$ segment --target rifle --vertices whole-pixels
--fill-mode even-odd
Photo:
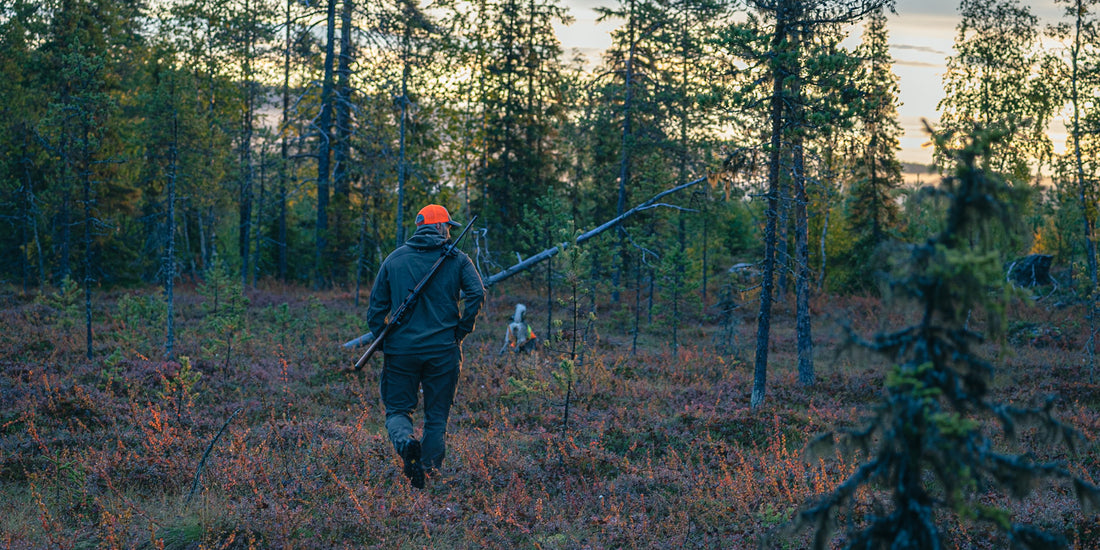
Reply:
[[[455,249],[470,229],[479,216],[475,215],[459,235],[432,266],[427,273],[410,292],[390,317],[390,321],[376,337],[363,355],[356,363],[352,371],[360,371],[370,358],[378,349],[391,330],[402,323],[406,314],[413,306],[418,298],[420,293],[439,269],[446,258],[452,256]]]

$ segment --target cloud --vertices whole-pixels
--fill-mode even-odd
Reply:
[[[900,60],[894,59],[894,65],[900,66],[904,66],[922,68],[943,68],[945,65],[942,63],[929,63],[931,62],[916,61]]]
[[[927,46],[923,46],[906,44],[892,44],[889,46],[893,49],[905,50],[921,52],[934,54],[943,56],[947,56],[947,53],[938,49]]]

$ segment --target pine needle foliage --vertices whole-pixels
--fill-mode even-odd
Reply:
[[[990,148],[1004,135],[1002,130],[977,128],[959,140],[948,133],[933,136],[939,146],[962,143],[951,151],[956,162],[955,174],[944,179],[939,190],[950,202],[944,229],[926,242],[909,246],[905,272],[892,283],[895,296],[915,302],[922,312],[918,323],[893,332],[876,334],[870,342],[851,335],[852,342],[885,357],[895,365],[887,377],[882,400],[865,426],[820,437],[809,449],[814,452],[837,448],[866,458],[857,470],[834,490],[802,510],[796,524],[814,528],[813,549],[829,548],[838,517],[848,517],[849,526],[845,542],[847,548],[936,549],[949,546],[939,522],[949,517],[990,525],[1005,535],[1012,548],[1059,548],[1068,544],[1060,535],[1013,522],[1009,510],[981,503],[981,497],[992,492],[1023,499],[1044,480],[1063,479],[1071,483],[1082,506],[1100,505],[1100,490],[1071,473],[1064,463],[1040,460],[1029,454],[1005,454],[991,436],[996,426],[1005,441],[1012,443],[1023,427],[1036,428],[1039,435],[1073,450],[1081,438],[1077,431],[1053,417],[1054,400],[1034,409],[992,402],[990,392],[995,367],[974,348],[984,337],[967,325],[970,310],[984,310],[992,320],[1000,317],[1005,289],[1000,259],[991,245],[1013,218],[1011,194],[1019,192],[986,168]]]

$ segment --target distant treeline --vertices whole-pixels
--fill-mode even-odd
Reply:
[[[897,79],[892,72],[883,2],[775,0],[625,0],[597,12],[616,26],[610,48],[589,64],[563,51],[553,27],[571,19],[559,0],[448,2],[333,0],[5,0],[0,10],[0,282],[28,289],[75,281],[83,286],[108,287],[200,278],[212,266],[224,265],[246,285],[267,277],[320,286],[366,284],[382,259],[413,230],[412,217],[425,202],[444,203],[461,221],[479,214],[474,256],[487,276],[608,220],[660,191],[708,174],[708,184],[671,198],[589,243],[589,277],[616,292],[635,288],[670,297],[699,296],[705,308],[731,265],[775,255],[776,292],[782,294],[800,272],[819,289],[874,291],[882,242],[921,239],[936,229],[937,204],[902,186],[903,163],[898,162]],[[943,131],[968,132],[975,125],[1004,127],[1005,136],[983,165],[1023,187],[1052,176],[1053,187],[1036,187],[1024,206],[1032,240],[1012,243],[1012,254],[1038,250],[1055,255],[1055,264],[1095,280],[1096,175],[1100,170],[1100,109],[1084,100],[1100,90],[1094,16],[1088,8],[1071,10],[1060,27],[1047,30],[1015,0],[964,0],[955,54],[949,60],[939,118]],[[1056,156],[1045,129],[1062,116],[1072,136],[1064,154]],[[851,50],[840,45],[849,33],[861,33],[862,42]],[[1040,51],[1043,34],[1067,47]],[[944,171],[952,161],[937,150],[936,161]]]

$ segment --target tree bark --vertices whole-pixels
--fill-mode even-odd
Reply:
[[[83,209],[84,213],[83,228],[83,242],[84,246],[83,255],[83,283],[85,294],[86,350],[86,358],[90,361],[93,357],[92,304],[91,298],[92,276],[92,189],[91,172],[92,156],[90,145],[92,131],[88,120],[84,120],[82,124],[83,130],[81,153],[80,177],[83,189]]]
[[[353,25],[352,20],[353,0],[344,0],[341,13],[340,53],[338,59],[335,107],[336,126],[335,130],[333,179],[334,203],[333,245],[331,249],[334,265],[339,267],[340,280],[347,280],[346,266],[349,259],[346,252],[352,246],[351,235],[347,228],[351,222],[352,214],[350,188],[350,173],[352,125],[351,97],[352,93],[351,76],[351,61],[354,55],[352,40]]]
[[[341,19],[340,53],[338,59],[335,109],[336,123],[336,139],[334,143],[334,157],[333,182],[334,194],[347,199],[351,195],[347,173],[350,158],[351,116],[351,85],[350,81],[351,69],[351,60],[354,54],[352,50],[352,22],[353,0],[343,0]]]
[[[254,239],[254,245],[251,275],[253,289],[256,286],[259,270],[262,251],[264,219],[265,209],[267,198],[266,194],[268,149],[269,141],[264,139],[261,146],[259,165],[258,190],[256,197],[257,202],[256,209]]]

